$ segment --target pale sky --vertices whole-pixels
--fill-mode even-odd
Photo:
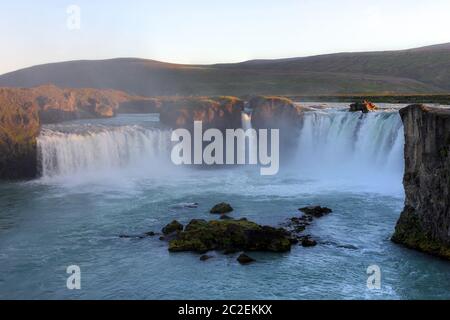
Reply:
[[[450,42],[450,0],[270,0],[161,0],[157,1],[121,0],[39,0],[0,0],[0,25],[2,44],[0,51],[0,74],[36,64],[81,59],[100,59],[122,57],[137,57],[177,63],[206,63],[235,62],[258,58],[284,58],[345,51],[362,51],[403,49],[426,45]],[[71,30],[67,25],[69,15],[66,11],[71,4],[80,7],[80,29]]]

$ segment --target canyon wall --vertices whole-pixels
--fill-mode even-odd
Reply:
[[[405,167],[404,184],[406,195],[405,207],[397,224],[392,240],[396,243],[402,244],[408,247],[445,258],[450,260],[450,127],[450,110],[433,108],[420,105],[411,105],[400,111],[405,130]]]
[[[39,134],[41,124],[55,123],[68,120],[92,118],[111,117],[120,111],[126,113],[128,108],[132,112],[147,110],[152,110],[156,108],[155,102],[151,99],[129,95],[120,91],[88,89],[62,89],[52,85],[48,85],[29,89],[17,88],[0,88],[0,179],[25,179],[34,178],[37,174],[37,160],[36,139]]]
[[[284,161],[290,159],[293,153],[297,150],[298,138],[302,125],[304,108],[296,104],[291,100],[283,97],[263,96],[258,96],[250,99],[249,106],[252,110],[252,124],[254,129],[279,129],[279,135],[280,161]]]
[[[216,128],[223,131],[227,129],[242,128],[242,112],[244,109],[244,102],[236,97],[194,97],[180,98],[177,97],[173,98],[163,98],[160,111],[160,119],[162,123],[174,128],[185,128],[191,130],[193,129],[194,121],[202,121],[203,129]]]
[[[12,90],[0,89],[0,178],[10,179],[25,178],[31,178],[35,176],[37,168],[36,145],[36,138],[39,134],[40,126],[37,106],[21,95],[17,95]]]

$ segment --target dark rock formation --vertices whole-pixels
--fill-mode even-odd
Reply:
[[[350,107],[349,111],[354,112],[358,112],[360,111],[364,113],[368,113],[372,111],[374,111],[378,109],[375,104],[372,103],[368,101],[364,100],[363,102],[359,102],[351,104]]]
[[[241,254],[237,259],[237,261],[241,264],[248,264],[256,261],[256,260],[252,258],[245,254]]]
[[[213,258],[213,256],[207,255],[203,255],[201,256],[200,256],[199,260],[202,261],[206,261],[212,258]]]
[[[400,113],[404,124],[405,134],[405,167],[404,184],[406,196],[405,207],[397,224],[392,240],[397,243],[402,244],[408,247],[445,258],[450,260],[450,110],[432,108],[421,105],[411,105],[401,110]]]
[[[302,208],[301,208],[298,210],[309,216],[316,217],[314,218],[319,218],[329,214],[332,213],[332,209],[326,207],[316,206],[310,206]]]
[[[174,252],[191,251],[203,253],[212,250],[227,250],[240,251],[244,250],[251,251],[261,251],[284,252],[289,251],[291,244],[289,240],[289,233],[280,227],[279,229],[267,226],[262,226],[246,220],[222,220],[218,221],[192,220],[183,231],[178,234],[177,237],[169,242],[169,251]]]
[[[210,213],[215,214],[222,214],[222,215],[233,211],[234,210],[231,206],[230,204],[226,203],[218,203],[220,204],[216,204],[210,211]]]
[[[183,225],[177,221],[175,220],[173,221],[167,225],[162,229],[162,233],[165,235],[169,235],[170,234],[178,231],[182,231],[183,229]]]
[[[149,237],[153,237],[157,235],[155,232],[151,231],[143,234],[133,235],[123,234],[119,235],[119,238],[126,239],[144,239]]]
[[[302,245],[304,247],[313,247],[317,245],[317,242],[310,237],[312,236],[305,236],[300,239],[301,246]]]
[[[215,98],[197,97],[193,98],[168,98],[163,100],[161,108],[160,118],[161,122],[173,128],[184,128],[192,130],[195,121],[202,121],[203,129],[216,128],[223,131],[229,129],[241,128],[242,123],[241,118],[241,113],[244,107],[244,102],[237,98],[233,97],[219,97]]]

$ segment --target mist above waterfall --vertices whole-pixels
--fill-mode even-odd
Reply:
[[[402,179],[404,164],[403,155],[404,141],[403,126],[397,110],[388,110],[366,114],[347,112],[343,110],[327,109],[329,110],[317,110],[304,113],[303,124],[300,135],[296,158],[296,167],[299,173],[304,177],[326,181],[330,184],[342,182],[358,185],[371,186],[380,189],[402,192]]]
[[[321,185],[338,188],[342,186],[368,187],[380,192],[402,192],[403,158],[403,127],[397,110],[380,111],[368,114],[352,113],[337,108],[321,108],[305,112],[298,137],[298,142],[289,158],[288,162],[283,164],[280,174],[293,175],[297,178],[315,180]],[[160,126],[157,118],[149,115],[122,115],[118,118],[104,120],[99,124],[87,124],[83,122],[73,122],[57,126],[45,126],[38,139],[38,144],[41,172],[44,179],[84,180],[101,179],[119,174],[122,178],[131,173],[137,178],[151,177],[155,178],[164,174],[172,173],[178,168],[171,163],[170,152],[172,145],[170,140],[171,130]],[[246,130],[252,128],[251,114],[243,112],[242,117],[242,127]],[[249,139],[246,144],[247,155],[255,147],[255,139]],[[176,176],[183,176],[183,171],[177,171]],[[239,166],[231,170],[244,170]],[[117,179],[118,184],[124,179]]]
[[[136,116],[124,117],[112,120],[102,120],[106,123],[85,124],[83,122],[44,127],[38,139],[39,160],[41,173],[44,179],[58,178],[95,178],[95,176],[111,176],[123,170],[136,171],[137,175],[145,173],[155,175],[161,174],[169,164],[170,140],[171,130],[149,126],[148,123],[155,122],[147,115],[143,115],[144,119],[140,119],[139,123],[134,123]]]

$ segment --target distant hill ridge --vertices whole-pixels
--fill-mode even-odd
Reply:
[[[122,58],[106,60],[84,60],[45,64],[19,70],[0,76],[0,86],[15,87],[31,87],[51,83],[61,87],[113,89],[144,96],[179,95],[233,95],[238,96],[254,94],[283,95],[377,94],[420,94],[445,93],[450,92],[450,43],[405,50],[330,54],[307,57],[270,60],[254,60],[238,63],[206,65],[191,65],[175,64],[135,58]]]

